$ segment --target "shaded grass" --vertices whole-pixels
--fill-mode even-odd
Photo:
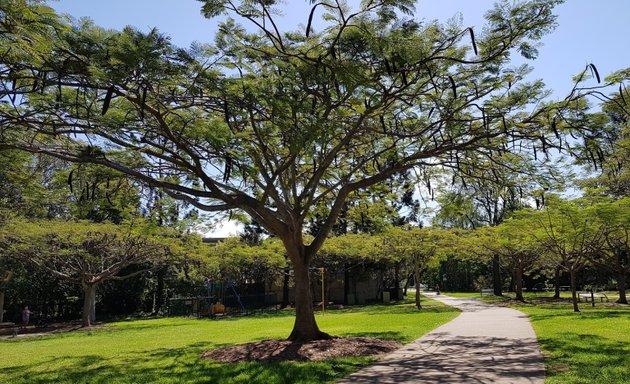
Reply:
[[[598,304],[593,308],[589,305],[581,305],[581,313],[573,313],[569,303],[557,302],[545,304],[532,304],[519,305],[515,307],[529,315],[545,356],[545,362],[548,375],[547,383],[599,383],[603,384],[614,383],[630,383],[630,307],[622,307]]]
[[[155,383],[317,383],[334,381],[376,360],[368,357],[331,359],[323,362],[302,362],[221,364],[199,358],[201,352],[230,345],[274,338],[287,338],[294,320],[289,310],[275,313],[265,313],[243,318],[222,319],[218,321],[176,318],[130,321],[109,324],[103,329],[90,332],[81,331],[43,337],[0,342],[0,382],[15,383]],[[317,319],[322,330],[339,336],[370,336],[409,342],[457,316],[458,311],[426,299],[423,303],[428,307],[419,312],[409,303],[358,307],[317,314]]]
[[[570,301],[570,292],[562,292],[559,300],[552,299],[553,293],[525,293],[526,304],[509,299],[514,296],[500,297],[485,294],[481,300],[502,305],[508,305],[527,314],[530,318],[544,354],[547,373],[546,384],[574,384],[578,383],[609,384],[630,383],[630,307],[611,303],[617,298],[615,293],[607,293],[612,302],[606,303],[597,302],[594,309],[590,303],[580,303],[580,313],[573,313]],[[479,297],[479,295],[461,294],[457,297]]]

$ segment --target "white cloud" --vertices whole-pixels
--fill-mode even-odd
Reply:
[[[243,228],[243,224],[237,221],[224,219],[212,223],[211,227],[208,231],[202,232],[203,237],[214,238],[222,238],[239,235]]]

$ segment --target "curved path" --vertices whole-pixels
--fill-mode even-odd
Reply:
[[[463,311],[457,318],[387,356],[382,360],[345,378],[340,383],[419,383],[471,384],[490,383],[543,384],[545,376],[544,365],[535,334],[527,317],[522,313],[513,309],[488,305],[473,299],[461,299],[431,295],[432,298]]]

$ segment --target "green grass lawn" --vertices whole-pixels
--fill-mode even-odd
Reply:
[[[443,294],[448,296],[462,298],[480,298],[486,302],[490,302],[505,301],[505,299],[515,299],[515,292],[504,292],[504,297],[499,297],[489,294],[482,295],[478,292],[444,292]],[[524,292],[523,295],[526,301],[529,301],[543,299],[548,299],[553,296],[553,292]],[[619,298],[617,291],[605,291],[605,293],[609,299],[609,302],[613,302]],[[560,299],[571,299],[571,291],[560,291]],[[596,304],[600,302],[596,299]]]
[[[286,338],[291,330],[294,318],[290,311],[283,311],[247,317],[216,320],[175,318],[110,323],[103,329],[88,332],[80,331],[37,338],[0,341],[0,383],[236,383],[317,383],[334,381],[374,361],[374,358],[342,358],[319,362],[250,363],[220,364],[198,358],[201,352],[229,345],[275,338]],[[425,309],[418,311],[410,303],[356,307],[352,309],[330,311],[316,316],[321,329],[334,335],[347,336],[369,336],[409,342],[457,316],[459,312],[425,298]]]
[[[590,303],[580,303],[580,313],[573,313],[570,301],[570,292],[562,292],[560,301],[549,300],[553,293],[529,293],[524,295],[529,302],[524,304],[491,295],[484,295],[482,300],[489,302],[503,302],[527,314],[530,318],[544,354],[547,373],[546,384],[578,384],[582,383],[605,384],[613,384],[630,383],[630,307],[606,303],[597,302],[594,309]],[[457,297],[479,297],[478,293],[462,293],[458,294],[444,293],[447,295]],[[608,292],[611,302],[617,299],[616,293]]]

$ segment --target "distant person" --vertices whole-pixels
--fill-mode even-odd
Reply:
[[[440,288],[439,284],[436,284],[435,288],[436,294],[436,295],[440,295]]]
[[[25,306],[22,312],[22,327],[24,327],[28,326],[30,319],[31,311],[30,311],[28,306]]]

